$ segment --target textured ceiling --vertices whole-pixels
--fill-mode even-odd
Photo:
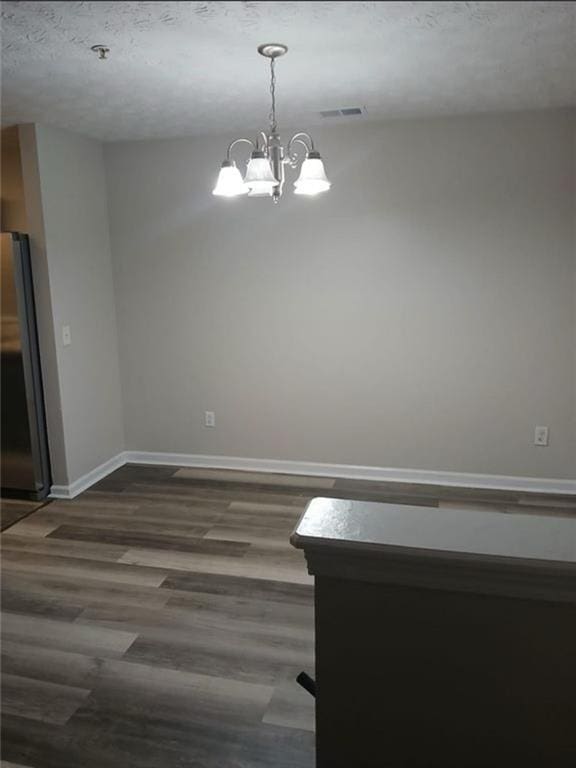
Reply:
[[[265,124],[269,106],[267,62],[256,54],[257,44],[275,40],[289,45],[289,55],[278,62],[278,106],[280,123],[305,127],[321,121],[318,111],[350,106],[365,106],[368,118],[416,116],[576,105],[576,75],[575,4],[571,2],[2,2],[3,123],[43,121],[107,140],[175,136],[254,128]],[[112,50],[107,61],[99,61],[89,46],[104,43]]]

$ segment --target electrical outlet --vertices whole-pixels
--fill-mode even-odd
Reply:
[[[210,411],[206,411],[205,414],[205,426],[210,428],[214,428],[215,426],[215,412]]]
[[[69,325],[66,325],[62,326],[62,340],[63,346],[70,346],[71,344],[71,330]]]
[[[536,426],[534,432],[534,445],[536,446],[547,447],[549,444],[549,428],[546,426]]]

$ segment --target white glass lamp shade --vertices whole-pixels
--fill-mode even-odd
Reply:
[[[263,152],[259,151],[254,151],[248,163],[247,169],[244,182],[249,189],[250,196],[270,195],[279,181],[274,177],[269,159],[265,157]]]
[[[267,186],[263,188],[256,188],[251,189],[248,193],[248,197],[268,197],[272,196],[274,190],[274,186]]]
[[[294,184],[295,188],[295,194],[312,196],[328,190],[331,184],[326,175],[324,165],[319,153],[312,150],[302,164],[300,175]]]
[[[228,197],[234,197],[248,193],[248,189],[243,180],[240,172],[233,161],[225,160],[222,164],[213,194],[217,196]]]

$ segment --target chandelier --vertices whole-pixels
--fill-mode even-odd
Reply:
[[[271,104],[268,133],[261,131],[256,139],[238,138],[232,141],[228,147],[225,159],[222,163],[217,182],[212,194],[224,197],[234,197],[246,194],[250,197],[271,197],[274,203],[278,203],[283,191],[285,178],[284,169],[286,165],[296,169],[300,161],[297,149],[301,152],[303,146],[305,153],[298,178],[294,183],[294,194],[313,196],[329,189],[331,185],[326,175],[322,159],[309,134],[305,132],[299,132],[293,135],[286,146],[282,144],[278,130],[276,114],[276,93],[275,60],[287,53],[287,45],[270,43],[258,46],[258,52],[270,60],[270,82]],[[232,151],[238,144],[248,143],[252,148],[244,179],[231,155]]]

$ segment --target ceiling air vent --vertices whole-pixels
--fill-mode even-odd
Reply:
[[[354,116],[358,116],[364,114],[364,109],[360,107],[353,107],[347,108],[324,110],[320,111],[321,118],[332,118]]]

